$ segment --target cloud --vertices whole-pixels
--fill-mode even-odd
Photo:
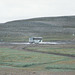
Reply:
[[[3,22],[11,20],[20,19],[24,19],[34,17],[50,16],[54,16],[67,15],[74,15],[75,13],[75,3],[74,5],[75,1],[73,0],[0,0],[0,22]]]

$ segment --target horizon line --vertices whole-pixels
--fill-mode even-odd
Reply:
[[[58,17],[66,17],[75,16],[75,15],[59,15],[55,16],[45,16],[33,17],[27,18],[23,19],[25,18],[20,19],[16,19],[10,20],[0,23],[1,24],[11,22],[16,21],[27,20],[40,18],[45,18],[52,17],[50,18],[55,17],[53,18]]]

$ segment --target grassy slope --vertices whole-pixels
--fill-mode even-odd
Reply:
[[[2,24],[0,24],[0,41],[28,41],[28,38],[34,36],[42,36],[44,39],[44,41],[59,40],[71,40],[75,38],[75,36],[72,36],[73,33],[75,33],[75,16],[66,16],[64,17],[49,17],[37,18],[25,20],[21,20],[13,21]]]
[[[15,50],[8,48],[0,48],[0,67],[9,67],[22,68],[27,70],[28,68],[28,70],[39,71],[74,71],[75,69],[75,62],[74,58],[67,57],[54,55],[50,54],[46,54],[38,53],[34,52],[36,53],[32,52],[28,52]]]

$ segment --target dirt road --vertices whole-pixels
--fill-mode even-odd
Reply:
[[[42,71],[43,72],[33,71],[28,71],[24,69],[20,69],[12,68],[0,68],[0,75],[75,75],[75,72],[74,71],[64,72],[52,72],[46,71],[48,72]]]

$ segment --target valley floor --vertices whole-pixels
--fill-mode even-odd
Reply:
[[[42,45],[37,44],[23,45],[18,44],[20,45],[13,44],[12,45],[10,44],[3,44],[1,45],[0,43],[0,75],[75,75],[75,44],[68,44],[64,45],[66,44],[54,45],[43,45],[41,44]]]

